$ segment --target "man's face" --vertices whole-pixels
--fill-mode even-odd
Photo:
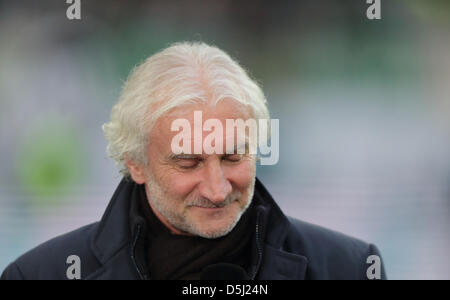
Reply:
[[[146,190],[150,205],[160,220],[175,233],[196,235],[208,238],[215,238],[225,235],[232,230],[250,203],[253,196],[256,165],[254,156],[247,154],[226,154],[226,143],[233,139],[236,146],[238,140],[226,133],[226,119],[241,119],[246,120],[252,117],[247,108],[234,100],[223,100],[214,107],[210,107],[205,104],[194,104],[176,108],[167,115],[159,119],[150,133],[150,143],[147,154],[148,164],[145,174]],[[215,153],[208,155],[202,150],[202,154],[174,154],[171,147],[172,138],[179,132],[171,131],[171,124],[176,119],[187,119],[192,127],[191,142],[192,147],[190,153],[194,153],[194,111],[201,111],[203,122],[209,118],[219,119],[222,124],[223,130],[222,143],[223,147],[222,154]],[[202,132],[202,142],[210,132]]]

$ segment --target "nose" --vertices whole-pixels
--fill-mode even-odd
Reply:
[[[220,160],[214,160],[207,163],[206,168],[205,176],[203,182],[201,186],[200,192],[202,196],[210,200],[211,202],[218,203],[225,201],[226,197],[231,193],[232,189],[232,185],[226,177],[220,163]]]

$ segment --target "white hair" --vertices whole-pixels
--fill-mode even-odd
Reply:
[[[149,142],[149,134],[154,124],[160,117],[174,108],[188,103],[211,102],[215,104],[226,98],[235,100],[249,107],[255,119],[270,119],[266,99],[260,87],[235,60],[219,48],[200,42],[184,42],[175,44],[149,57],[141,64],[133,69],[124,85],[118,101],[112,109],[110,122],[103,124],[102,129],[108,142],[107,151],[108,156],[114,159],[123,175],[130,176],[125,163],[125,156],[135,162],[147,164],[145,152]]]

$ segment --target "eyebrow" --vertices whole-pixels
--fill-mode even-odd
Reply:
[[[182,154],[184,153],[178,154],[173,154],[173,153],[168,156],[168,160],[172,160],[189,159],[203,159],[202,155],[200,154]],[[235,154],[239,154],[237,152],[238,148],[243,147],[241,146],[245,147],[245,151],[244,154],[248,152],[249,150],[249,143],[247,142],[244,144],[239,146],[239,147],[236,145],[234,146],[233,153],[226,153],[226,152],[220,155],[227,156]]]
[[[168,156],[169,161],[170,160],[188,159],[201,159],[202,157],[201,155],[197,154],[173,154],[173,153]]]

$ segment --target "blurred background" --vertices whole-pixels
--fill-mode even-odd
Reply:
[[[101,125],[108,121],[110,111],[130,70],[150,55],[174,42],[185,40],[199,40],[219,46],[243,64],[263,86],[273,118],[280,119],[280,159],[278,165],[258,167],[258,175],[285,212],[300,219],[337,230],[376,244],[381,249],[389,279],[450,279],[450,1],[381,0],[381,20],[368,20],[366,0],[229,1],[103,1],[81,0],[81,20],[68,20],[65,13],[69,6],[65,0],[0,1],[0,272],[19,255],[50,238],[89,223],[99,220],[121,178],[113,161],[107,158]]]

